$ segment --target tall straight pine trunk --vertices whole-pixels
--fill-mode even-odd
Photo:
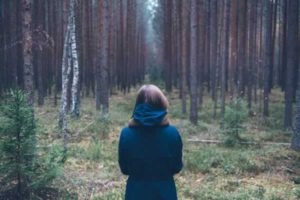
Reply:
[[[287,66],[289,67],[293,67],[298,65],[298,61],[299,57],[298,58],[299,44],[299,35],[298,31],[299,21],[299,9],[298,11],[299,6],[299,2],[297,1],[290,0],[288,3],[288,22],[287,43]],[[296,101],[297,99],[296,108],[296,112],[295,125],[294,134],[293,134],[291,147],[296,150],[300,151],[300,79],[299,77],[298,80],[298,87],[296,95]],[[300,78],[300,69],[300,68],[298,68],[298,74]]]
[[[30,0],[22,0],[22,15],[23,13],[22,20],[22,36],[23,46],[24,78],[24,88],[27,95],[27,101],[29,106],[33,106],[34,102],[34,90],[33,73],[32,48],[33,43],[32,40],[32,4]]]
[[[198,64],[197,53],[198,40],[197,33],[198,25],[197,27],[198,22],[197,7],[197,0],[191,0],[191,16],[190,25],[191,30],[190,47],[190,98],[190,120],[193,124],[197,124],[198,117],[198,113],[197,88],[197,84],[198,86],[197,79],[197,68]]]
[[[263,101],[263,115],[265,116],[269,116],[269,96],[270,84],[269,79],[272,61],[272,17],[271,13],[272,9],[271,6],[271,2],[268,0],[264,0],[263,3],[263,48],[263,60],[264,80]]]
[[[229,50],[229,38],[230,18],[230,0],[225,0],[224,4],[225,10],[224,8],[223,22],[224,30],[223,37],[224,47],[222,59],[221,78],[221,117],[222,117],[221,121],[221,125],[223,126],[225,113],[226,93],[225,95],[226,89],[226,69],[228,68]]]
[[[181,7],[181,20],[182,24],[181,29],[181,46],[182,44],[181,53],[181,95],[182,113],[185,114],[186,112],[186,97],[187,87],[186,80],[187,66],[188,60],[187,55],[187,36],[188,30],[187,32],[188,26],[188,14],[189,6],[188,1],[183,1]]]
[[[285,90],[285,104],[284,123],[284,127],[287,128],[291,128],[292,126],[293,109],[294,85],[295,78],[294,77],[294,70],[298,63],[297,59],[298,33],[298,11],[297,7],[298,1],[289,0],[288,2],[287,0],[287,27],[286,38],[285,38],[287,43],[286,48],[286,67]]]
[[[96,65],[97,75],[97,99],[98,97],[97,108],[101,110],[101,114],[105,116],[108,112],[109,106],[109,69],[108,65],[109,35],[109,0],[103,0],[98,2],[99,18],[100,23],[98,29],[100,33],[99,36],[100,44],[98,40],[98,43],[99,47],[97,48],[98,56]]]

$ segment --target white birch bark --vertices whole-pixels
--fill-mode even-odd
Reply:
[[[73,116],[78,117],[79,115],[79,94],[78,96],[79,88],[79,67],[78,56],[76,40],[76,31],[75,12],[75,1],[73,0],[71,0],[70,3],[71,32],[70,35],[70,46],[72,62],[73,72],[72,91],[72,104],[71,111]]]
[[[69,77],[71,70],[71,50],[70,48],[71,42],[70,38],[71,34],[71,13],[69,9],[68,15],[68,19],[67,28],[66,32],[65,37],[62,62],[62,87],[61,102],[60,111],[59,122],[59,126],[61,129],[63,137],[64,145],[64,149],[66,153],[67,150],[67,143],[68,139],[67,134],[67,121],[66,117],[67,109],[67,95],[68,89]]]

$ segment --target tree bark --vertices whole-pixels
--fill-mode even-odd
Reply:
[[[269,95],[270,83],[269,79],[271,67],[272,53],[272,27],[271,2],[268,0],[264,0],[263,3],[263,31],[263,57],[264,81],[263,102],[263,113],[264,117],[269,116]]]
[[[215,0],[213,0],[209,3],[211,3],[210,7],[211,11],[210,24],[210,31],[211,35],[210,40],[211,38],[210,45],[210,73],[211,79],[210,77],[211,83],[211,95],[213,100],[215,101],[216,97],[216,71],[217,65],[216,61],[217,53],[217,46],[218,42],[217,37],[218,39],[217,30],[217,1]]]
[[[297,40],[297,36],[299,33],[299,10],[296,8],[299,8],[299,2],[297,1],[290,0],[289,3],[289,12],[288,22],[289,30],[287,35],[288,39],[287,52],[287,65],[290,66],[296,66],[299,58],[299,52],[297,56],[297,51],[298,53],[300,48],[299,45],[300,39]],[[296,99],[296,110],[295,125],[295,129],[294,129],[291,143],[291,147],[295,150],[300,151],[300,77],[300,68],[298,65],[298,79]],[[297,46],[298,43],[298,48]]]
[[[33,107],[34,101],[34,87],[33,74],[32,51],[32,4],[30,0],[22,0],[22,14],[23,12],[22,20],[23,23],[22,26],[23,39],[22,37],[23,43],[23,49],[24,69],[24,88],[27,95],[27,101],[29,106]]]
[[[285,104],[284,127],[287,128],[291,128],[292,124],[293,110],[293,91],[294,69],[298,64],[298,54],[299,46],[298,34],[299,18],[298,13],[299,5],[298,1],[290,0],[288,1],[287,24],[287,72],[285,94]],[[297,104],[296,109],[296,114],[295,129],[292,142],[292,148],[300,150],[300,92],[300,83],[298,78]],[[299,74],[300,72],[298,68]]]
[[[100,21],[99,30],[100,34],[99,36],[101,39],[101,46],[98,50],[98,54],[97,69],[98,70],[97,76],[100,76],[100,80],[96,83],[98,83],[97,87],[100,87],[97,89],[100,100],[99,98],[100,102],[101,111],[102,115],[106,115],[108,113],[109,105],[109,77],[108,56],[108,45],[109,36],[108,32],[109,28],[109,1],[107,0],[102,0],[104,1],[100,1],[99,9],[100,13]]]
[[[198,113],[197,88],[198,83],[197,82],[197,71],[198,61],[197,56],[198,36],[197,38],[198,27],[197,2],[197,0],[191,0],[191,15],[190,26],[191,30],[190,45],[190,92],[190,120],[193,124],[197,124],[198,117]]]
[[[249,37],[248,41],[249,41],[248,63],[247,65],[248,71],[248,79],[247,83],[248,87],[247,95],[248,103],[248,108],[250,112],[252,108],[252,99],[253,85],[255,85],[257,83],[253,80],[255,80],[253,73],[255,57],[256,41],[256,32],[255,28],[256,24],[256,14],[257,4],[257,0],[252,0],[249,2],[250,4],[249,23]]]
[[[181,20],[182,24],[181,29],[181,46],[182,44],[181,53],[181,57],[182,55],[181,62],[181,95],[182,113],[185,114],[186,112],[186,95],[187,87],[186,80],[187,66],[188,60],[187,55],[187,42],[188,16],[189,6],[188,1],[184,1],[182,2],[181,15]]]
[[[72,59],[73,74],[72,85],[72,103],[71,112],[74,117],[79,117],[80,114],[79,107],[79,66],[78,55],[76,39],[76,27],[75,8],[75,0],[70,0],[70,19],[71,17],[70,38],[71,46],[69,47],[71,51]]]
[[[223,38],[224,44],[223,56],[222,63],[222,69],[221,76],[222,74],[221,81],[221,123],[222,127],[224,124],[226,96],[225,91],[226,93],[226,70],[228,66],[229,48],[229,36],[230,16],[230,0],[225,0],[225,6],[223,18],[224,31],[223,35],[224,39]]]
[[[238,14],[239,12],[238,19],[238,47],[237,52],[238,50],[237,63],[237,67],[238,75],[237,73],[238,79],[237,77],[238,92],[238,96],[239,96],[243,97],[245,93],[245,81],[246,61],[246,56],[247,36],[247,0],[239,0],[238,3]]]
[[[230,83],[231,87],[230,92],[231,99],[233,99],[235,84],[237,80],[236,76],[237,60],[237,12],[238,12],[237,8],[238,0],[232,0],[231,3],[230,30],[230,47],[229,68],[229,73],[231,78]]]
[[[71,39],[70,41],[72,26],[71,6],[69,6],[68,14],[68,18],[66,31],[64,41],[64,45],[62,61],[62,86],[61,103],[59,121],[59,127],[61,128],[63,137],[64,144],[64,148],[65,154],[67,151],[67,145],[68,141],[67,130],[67,120],[66,116],[67,112],[67,97],[69,81],[70,81],[69,78],[71,70],[71,56],[72,58],[70,46],[71,48]],[[70,5],[72,4],[70,1]]]

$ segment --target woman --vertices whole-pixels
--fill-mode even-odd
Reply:
[[[119,163],[122,173],[129,176],[126,188],[125,200],[177,200],[176,188],[173,176],[181,170],[183,166],[182,159],[182,141],[179,133],[175,127],[170,125],[166,116],[168,105],[168,101],[159,88],[153,85],[143,85],[138,93],[133,115],[128,127],[124,128],[121,133],[119,143]]]

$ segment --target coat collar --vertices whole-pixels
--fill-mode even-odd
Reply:
[[[128,124],[128,127],[137,127],[142,126],[142,125],[132,118],[132,120],[131,118]],[[170,125],[170,120],[166,117],[160,122],[162,123],[155,125],[158,126],[166,126]]]

